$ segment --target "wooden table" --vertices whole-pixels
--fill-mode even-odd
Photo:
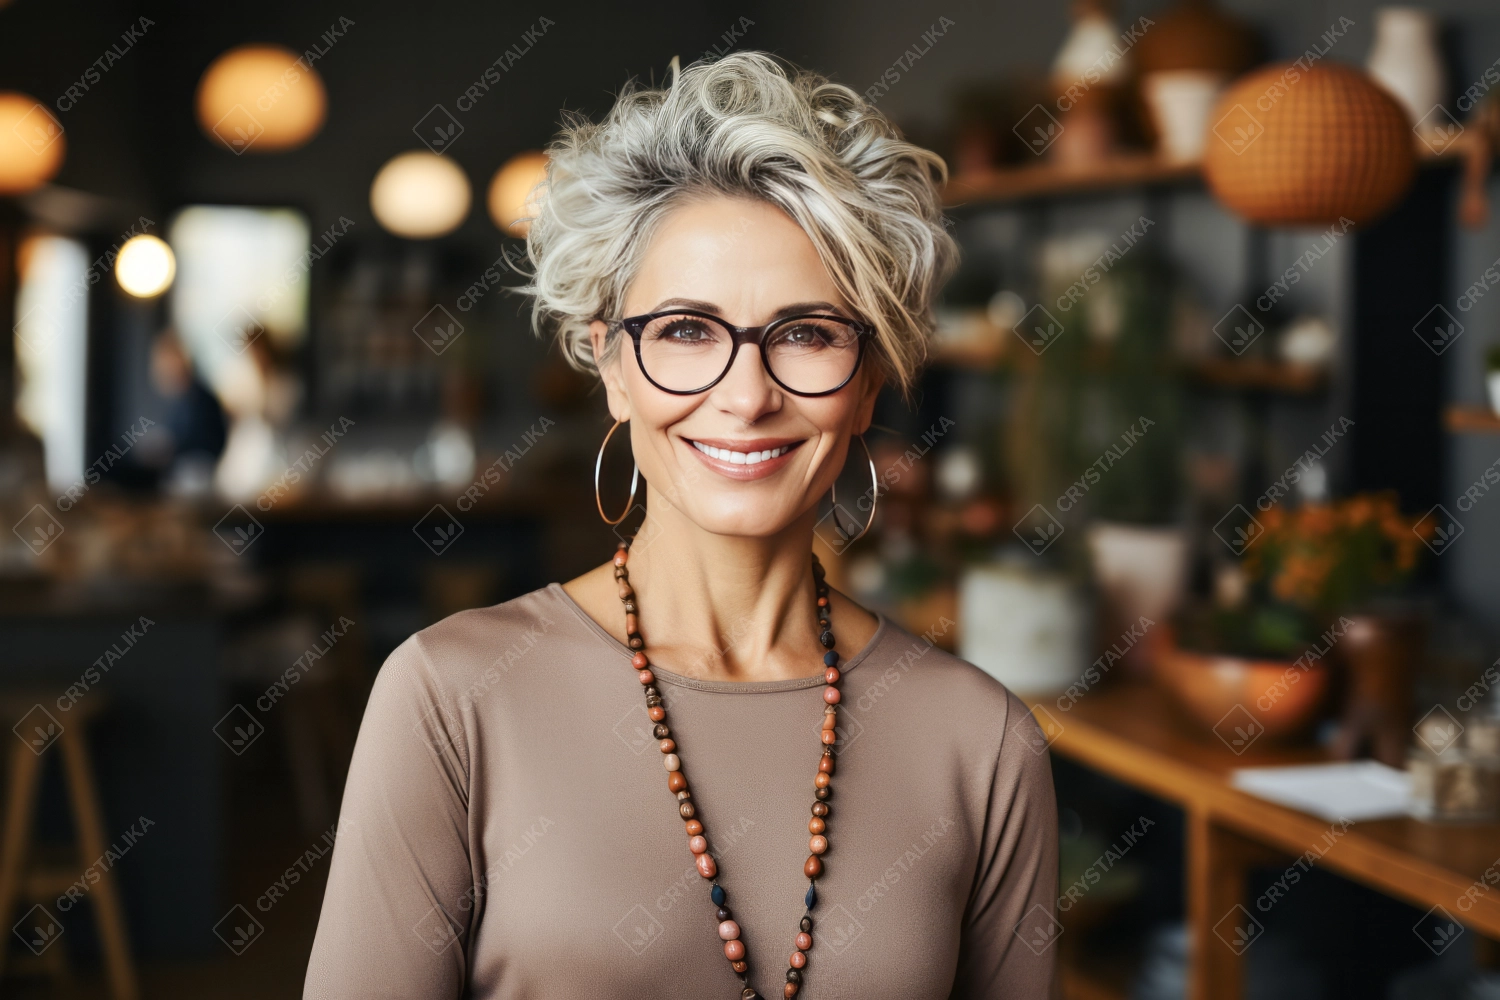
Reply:
[[[1329,758],[1322,749],[1276,747],[1263,738],[1238,756],[1211,734],[1201,732],[1174,709],[1162,692],[1146,684],[1126,684],[1088,692],[1065,712],[1051,699],[1027,699],[1052,744],[1050,751],[1180,807],[1186,812],[1186,901],[1190,944],[1188,1000],[1238,1000],[1242,992],[1242,954],[1248,945],[1235,946],[1237,929],[1249,929],[1253,945],[1257,907],[1244,896],[1246,870],[1254,865],[1287,866],[1312,851],[1318,865],[1426,911],[1438,907],[1483,937],[1500,940],[1500,886],[1482,882],[1485,871],[1500,872],[1500,824],[1444,826],[1406,818],[1353,823],[1347,827],[1248,795],[1228,784],[1234,768],[1320,762]]]

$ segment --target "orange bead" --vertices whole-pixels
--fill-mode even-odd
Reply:
[[[829,786],[831,782],[831,778],[829,774],[820,770],[815,776],[814,784],[816,788],[825,788]]]
[[[829,845],[826,837],[819,835],[815,835],[810,838],[809,847],[813,855],[820,855],[826,852]]]
[[[836,731],[832,729],[824,729],[821,733],[821,742],[825,745],[831,746],[836,743],[838,739],[838,735]]]
[[[669,738],[665,738],[660,741],[660,749],[663,754],[670,754],[674,752],[676,748],[675,741]]]
[[[790,1000],[795,997],[799,990],[799,984],[791,982],[787,982],[784,986],[784,1000]]]
[[[743,960],[745,956],[746,950],[745,946],[742,941],[737,939],[724,942],[724,952],[726,956],[731,962],[735,962]]]
[[[809,821],[808,828],[810,834],[821,834],[825,832],[826,828],[826,821],[818,817],[812,817]]]
[[[830,710],[825,713],[821,728],[827,730],[836,728],[837,722],[837,718],[836,711]]]
[[[652,671],[648,668],[639,671],[638,678],[642,685],[650,685],[655,679]]]
[[[628,636],[639,632],[637,616],[628,612],[625,617],[625,630]]]
[[[731,966],[734,972],[741,974],[745,973],[748,969],[748,962],[743,960],[731,962]]]
[[[692,854],[696,855],[700,855],[706,852],[708,848],[707,839],[700,834],[689,838],[689,849]]]
[[[834,771],[835,765],[834,763],[835,759],[833,756],[824,754],[820,759],[818,767],[818,771],[832,775]]]
[[[666,716],[665,709],[661,706],[652,706],[647,709],[649,718],[654,722],[661,722]]]
[[[828,667],[825,671],[825,683],[831,685],[837,683],[841,676],[840,671],[835,667]]]
[[[649,666],[649,662],[646,656],[643,652],[636,652],[632,658],[632,664],[635,669],[644,669]]]
[[[695,855],[695,864],[700,875],[706,879],[713,879],[717,873],[716,863],[712,855],[706,853]],[[731,956],[732,959],[743,957],[742,954],[737,956]]]
[[[804,952],[809,951],[813,944],[813,938],[808,932],[803,932],[798,934],[795,940],[795,945],[798,950]]]
[[[612,563],[617,567],[622,567],[626,565],[628,560],[628,550],[622,548],[617,551]]]
[[[822,872],[823,868],[823,864],[820,858],[815,855],[811,855],[807,860],[804,866],[804,873],[806,877],[810,879],[817,878]]]
[[[687,834],[691,837],[699,835],[703,833],[704,828],[702,823],[696,819],[689,819],[685,825]]]
[[[687,788],[687,782],[681,771],[673,771],[668,773],[668,783],[669,791],[675,793],[683,790]]]
[[[837,705],[841,700],[841,695],[839,689],[832,687],[825,687],[823,694],[823,700],[830,705]]]
[[[789,964],[792,968],[799,969],[805,967],[807,960],[805,954],[800,951],[794,951],[789,958]]]

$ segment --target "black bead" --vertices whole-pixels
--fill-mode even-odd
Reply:
[[[645,703],[648,708],[654,707],[658,707],[662,705],[662,699],[658,696],[648,696]]]
[[[742,992],[741,1000],[760,1000],[759,996],[753,988],[747,987]]]
[[[820,787],[815,789],[815,798],[820,801],[826,801],[832,795],[831,786]]]
[[[662,723],[658,723],[654,726],[653,733],[654,737],[659,740],[670,737],[670,730],[668,726]]]
[[[617,566],[614,570],[614,576],[617,580],[626,577],[627,573],[625,567],[621,566]]]
[[[821,818],[829,816],[830,808],[824,801],[819,801],[814,803],[811,808],[812,814]]]
[[[804,916],[800,922],[800,930],[804,933],[811,933],[813,926],[813,919],[809,916]]]
[[[717,920],[722,923],[723,922],[732,919],[732,912],[728,908],[720,906],[717,911]]]
[[[820,642],[827,648],[831,649],[835,644],[835,638],[831,631],[825,630],[820,636]]]
[[[637,634],[629,637],[628,646],[633,650],[639,651],[644,645],[643,639]]]
[[[786,981],[800,986],[802,982],[802,973],[798,970],[794,968],[788,968],[786,976]]]
[[[653,684],[645,686],[644,691],[647,696],[660,696],[660,690]]]

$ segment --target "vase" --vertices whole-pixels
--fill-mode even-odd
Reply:
[[[1105,637],[1110,638],[1137,626],[1145,638],[1132,644],[1123,657],[1126,673],[1141,674],[1147,669],[1165,632],[1160,628],[1180,605],[1185,591],[1188,567],[1186,534],[1180,527],[1149,527],[1102,521],[1090,524],[1086,537],[1094,578],[1104,598],[1106,608]]]
[[[1151,113],[1158,139],[1158,153],[1169,162],[1188,163],[1201,159],[1208,130],[1209,116],[1226,79],[1225,74],[1207,70],[1172,70],[1153,73],[1142,80],[1142,91]]]
[[[1486,376],[1486,386],[1490,407],[1495,414],[1500,415],[1500,370],[1490,370]]]
[[[1394,96],[1406,111],[1413,125],[1422,120],[1443,99],[1446,73],[1437,40],[1437,21],[1430,12],[1416,7],[1383,7],[1376,10],[1375,38],[1366,66],[1371,75]]]
[[[1335,757],[1348,760],[1365,753],[1393,767],[1405,767],[1407,749],[1412,737],[1411,727],[1413,674],[1426,639],[1426,621],[1412,613],[1356,613],[1342,617],[1344,632],[1337,642],[1338,658],[1346,673],[1348,701],[1340,728],[1330,749]]]
[[[1087,660],[1088,608],[1076,589],[1064,578],[1017,566],[999,564],[972,568],[965,573],[958,588],[959,655],[1018,693],[1042,695],[1059,693],[1079,677]]]

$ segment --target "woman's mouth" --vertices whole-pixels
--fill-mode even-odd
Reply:
[[[685,439],[706,466],[726,477],[741,480],[758,479],[771,474],[788,463],[790,455],[804,440],[762,439],[734,441],[720,439],[706,440]]]

